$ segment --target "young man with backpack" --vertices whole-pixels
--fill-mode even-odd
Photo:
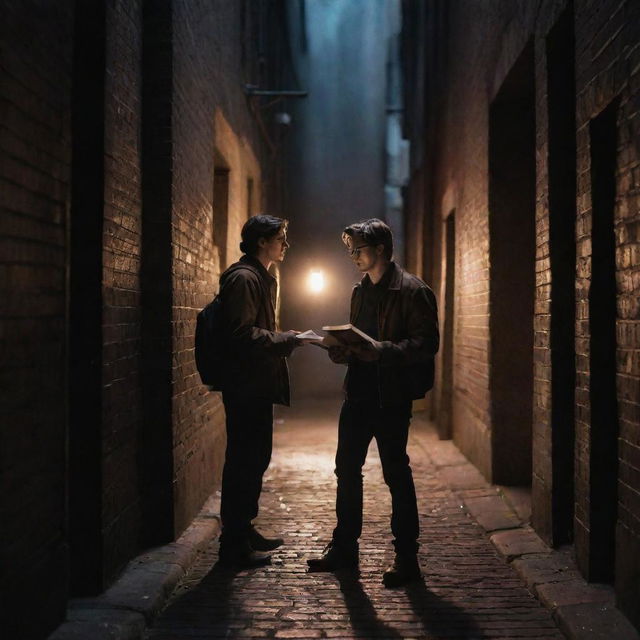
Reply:
[[[422,398],[433,385],[435,357],[439,344],[436,298],[430,288],[419,278],[405,271],[392,261],[393,245],[392,232],[384,222],[375,218],[347,226],[342,237],[350,257],[364,278],[353,288],[350,323],[375,340],[360,347],[331,347],[328,354],[334,362],[348,365],[345,387],[345,400],[340,414],[336,460],[337,492],[336,505],[337,523],[331,540],[321,557],[308,560],[309,571],[331,571],[357,567],[359,562],[358,540],[361,534],[363,517],[363,488],[362,469],[371,439],[376,438],[385,481],[390,490],[392,501],[391,529],[394,536],[395,560],[382,576],[385,587],[396,587],[420,578],[421,573],[417,557],[419,526],[415,488],[406,450],[413,399]]]
[[[255,215],[243,225],[240,248],[244,255],[221,275],[218,297],[199,316],[196,334],[196,355],[203,382],[212,388],[221,391],[226,414],[227,443],[222,482],[221,510],[222,530],[220,538],[219,563],[224,566],[245,568],[269,564],[269,552],[283,544],[282,538],[267,538],[256,530],[251,521],[257,516],[263,475],[269,464],[272,450],[273,404],[289,405],[289,382],[286,358],[302,341],[296,339],[296,331],[281,332],[277,330],[275,313],[277,282],[268,270],[272,264],[283,262],[287,247],[287,220],[267,215]],[[208,343],[205,351],[202,338],[206,334]],[[202,362],[210,356],[214,359],[205,366]]]

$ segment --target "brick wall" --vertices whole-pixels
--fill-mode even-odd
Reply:
[[[449,86],[443,85],[439,99],[442,121],[437,125],[446,127],[439,136],[438,161],[433,173],[432,208],[433,214],[429,240],[434,263],[433,284],[437,291],[442,291],[444,248],[443,222],[452,210],[456,210],[456,317],[453,327],[455,334],[455,370],[453,380],[452,426],[455,440],[467,456],[490,478],[492,473],[489,380],[489,306],[488,143],[488,120],[490,103],[526,41],[526,31],[516,32],[505,42],[485,36],[487,32],[497,32],[508,23],[512,12],[517,12],[520,3],[513,3],[501,12],[495,4],[476,4],[473,11],[465,11],[458,2],[451,9],[449,17],[450,31],[439,58],[449,60]]]
[[[102,510],[105,580],[109,581],[139,548],[141,523],[140,492],[137,469],[140,452],[141,396],[140,372],[141,330],[140,291],[141,215],[140,121],[141,111],[142,1],[122,3],[114,0],[107,3],[106,22],[104,178],[103,265],[102,297],[103,311],[102,400],[103,404],[102,441],[103,504]]]
[[[489,108],[528,39],[533,38],[536,94],[536,260],[535,275],[532,497],[534,526],[550,543],[568,540],[567,523],[557,526],[562,512],[572,508],[575,481],[575,547],[582,569],[589,577],[596,536],[590,497],[600,492],[601,476],[618,472],[618,503],[615,582],[621,606],[637,624],[640,497],[639,435],[638,286],[639,155],[638,115],[640,30],[638,2],[573,2],[546,1],[537,6],[524,2],[433,3],[426,33],[446,5],[448,38],[439,26],[446,51],[427,54],[449,65],[442,90],[433,92],[427,102],[427,137],[432,173],[427,201],[435,223],[425,231],[426,252],[434,256],[433,284],[441,291],[443,245],[441,219],[456,208],[456,315],[454,324],[453,435],[460,448],[490,478],[496,443],[492,422],[490,388],[489,297],[491,261],[489,235]],[[592,270],[590,123],[618,96],[614,223],[617,296],[616,336],[617,340],[617,409],[619,420],[618,461],[603,469],[597,466],[598,457],[591,451],[596,434],[592,427],[590,377],[590,294]],[[575,478],[565,476],[573,466],[573,419],[569,413],[558,413],[560,371],[558,353],[573,361],[573,344],[559,345],[557,335],[563,335],[551,314],[566,313],[557,304],[565,290],[552,266],[560,248],[556,227],[550,230],[550,184],[554,179],[550,162],[550,116],[548,59],[549,35],[566,10],[575,29],[575,106],[577,145],[577,178],[575,240],[575,372]],[[570,495],[563,495],[563,485],[569,485]],[[571,260],[570,250],[561,260]]]
[[[1,29],[0,77],[0,339],[2,426],[0,430],[0,514],[1,629],[11,637],[29,638],[42,636],[63,617],[66,594],[67,547],[63,534],[65,527],[65,238],[69,196],[70,162],[70,129],[69,106],[72,63],[72,3],[31,1],[4,4]],[[23,613],[27,605],[32,613]]]
[[[640,222],[640,115],[637,108],[640,96],[640,8],[637,2],[584,2],[576,3],[577,156],[578,160],[577,252],[578,258],[576,337],[577,366],[576,411],[576,487],[577,491],[576,547],[578,558],[584,557],[589,533],[589,483],[594,484],[588,470],[592,457],[600,455],[599,451],[591,452],[589,445],[590,427],[588,337],[588,298],[591,270],[591,191],[589,148],[589,121],[599,115],[618,95],[616,188],[614,218],[617,307],[616,333],[617,343],[617,406],[619,428],[618,513],[615,578],[618,596],[625,612],[639,625],[640,561],[640,385],[639,337],[640,317],[638,302],[640,267],[640,238],[637,233]]]
[[[547,133],[549,126],[549,116],[547,108],[547,79],[545,51],[543,35],[536,40],[536,125],[538,157],[537,163],[536,248],[536,295],[534,325],[534,372],[532,500],[534,513],[532,519],[537,531],[549,543],[553,542],[552,496],[553,492],[553,477],[552,456],[553,440],[550,426],[552,422],[550,353],[551,343],[551,275],[548,184],[549,178]]]
[[[243,3],[188,1],[174,2],[174,46],[173,159],[173,352],[174,496],[176,534],[185,527],[207,497],[220,482],[224,452],[224,414],[219,394],[209,393],[201,384],[195,368],[193,345],[196,312],[211,300],[216,291],[221,267],[213,241],[213,176],[216,151],[222,155],[229,170],[229,192],[227,238],[215,239],[218,244],[226,244],[227,264],[239,258],[240,229],[247,217],[247,178],[254,180],[254,201],[260,202],[260,170],[253,149],[259,149],[261,144],[255,123],[249,113],[242,85],[252,79],[245,78],[242,63]]]
[[[264,143],[242,88],[245,82],[255,82],[256,50],[244,47],[259,24],[242,2],[169,1],[160,2],[48,3],[32,1],[3,3],[0,105],[0,182],[2,190],[0,226],[0,291],[3,421],[0,468],[3,491],[0,499],[2,584],[8,588],[2,599],[3,628],[22,638],[41,638],[63,618],[67,595],[85,595],[103,590],[131,557],[147,546],[169,541],[182,531],[220,481],[224,451],[224,413],[220,397],[203,389],[195,370],[193,340],[196,313],[214,296],[221,270],[220,247],[229,263],[239,258],[239,230],[249,214],[263,208]],[[222,155],[229,170],[229,220],[225,237],[213,237],[213,185],[215,160]],[[22,615],[25,606],[40,615]]]

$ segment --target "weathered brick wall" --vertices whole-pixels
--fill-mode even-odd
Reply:
[[[569,3],[549,0],[536,7],[527,2],[448,2],[448,81],[442,93],[431,96],[431,114],[439,106],[434,124],[439,136],[431,146],[432,186],[429,197],[435,221],[425,249],[438,257],[443,241],[439,219],[456,209],[456,299],[453,416],[454,438],[464,452],[489,477],[491,468],[492,432],[490,405],[489,314],[488,157],[489,105],[528,39],[533,38],[535,55],[536,151],[536,274],[534,330],[533,493],[533,525],[551,542],[558,477],[553,468],[551,335],[553,290],[549,222],[549,141],[547,36]],[[638,451],[640,382],[638,312],[639,133],[638,128],[640,5],[636,2],[574,2],[575,28],[577,162],[576,281],[576,406],[575,530],[577,555],[585,554],[590,541],[589,498],[594,479],[590,477],[592,465],[589,387],[589,293],[591,282],[591,194],[589,122],[619,95],[615,219],[617,283],[617,394],[620,431],[616,586],[622,608],[638,623],[637,578],[640,561],[640,456]],[[442,275],[442,260],[436,259],[433,281],[437,289]]]
[[[239,229],[249,215],[263,208],[263,142],[243,91],[243,82],[255,82],[256,52],[250,41],[258,18],[240,2],[156,2],[107,0],[101,5],[31,2],[3,2],[0,104],[0,180],[1,186],[0,289],[3,425],[0,436],[0,470],[3,490],[0,502],[3,603],[3,631],[22,625],[16,637],[41,637],[63,618],[70,571],[74,596],[104,588],[130,558],[147,545],[165,542],[184,528],[220,480],[224,450],[224,413],[219,395],[205,392],[194,369],[193,338],[196,312],[215,295],[220,271],[220,247],[228,264],[239,257]],[[223,157],[230,174],[227,235],[213,238],[213,183],[215,158]],[[39,616],[21,615],[23,605],[38,610]],[[76,553],[68,557],[69,539]]]
[[[536,292],[534,325],[534,375],[532,468],[532,520],[538,532],[548,543],[552,543],[552,501],[553,483],[552,466],[551,401],[550,339],[551,321],[550,309],[551,299],[551,276],[549,227],[548,168],[548,126],[546,60],[544,53],[544,37],[547,29],[539,29],[536,40],[536,142],[537,152],[536,243]],[[547,28],[551,22],[551,2],[545,12]],[[563,3],[555,3],[557,12]]]
[[[525,29],[514,30],[504,41],[487,34],[499,33],[518,12],[527,14],[520,3],[511,3],[507,6],[496,3],[474,3],[472,10],[456,2],[450,8],[449,20],[450,30],[445,44],[447,51],[440,54],[449,61],[449,84],[438,96],[442,118],[437,124],[440,129],[432,196],[433,218],[429,248],[435,265],[432,283],[437,291],[442,291],[444,248],[443,221],[454,208],[456,213],[456,277],[455,360],[452,425],[455,441],[487,477],[491,476],[491,435],[489,381],[489,286],[488,169],[488,124],[489,104],[524,45],[528,36]]]
[[[70,141],[69,103],[72,66],[72,2],[33,1],[2,3],[0,77],[0,394],[2,410],[0,437],[0,570],[2,587],[0,628],[10,637],[41,637],[63,617],[66,594],[67,549],[63,535],[65,524],[65,248],[66,218],[69,205]]]
[[[224,413],[219,395],[208,392],[201,384],[195,368],[193,345],[196,312],[212,299],[217,289],[221,267],[213,240],[213,183],[215,152],[221,153],[229,170],[228,237],[216,239],[216,244],[226,244],[227,263],[237,260],[240,229],[247,217],[247,178],[254,179],[254,200],[260,202],[260,172],[252,148],[259,148],[260,142],[243,93],[244,74],[242,67],[242,2],[182,1],[174,2],[174,71],[173,136],[174,146],[173,195],[173,344],[174,500],[176,534],[184,528],[220,480],[225,446]]]
[[[142,0],[124,3],[113,0],[106,4],[106,56],[105,97],[103,266],[103,405],[102,440],[104,568],[107,581],[138,551],[140,542],[141,510],[137,467],[143,445],[140,436],[141,406],[140,368],[141,317],[140,312],[141,187],[140,144],[141,105]]]
[[[616,198],[614,216],[616,250],[617,310],[616,330],[617,346],[617,390],[619,425],[618,518],[616,549],[616,585],[619,598],[626,613],[639,625],[640,559],[640,308],[640,143],[640,3],[630,0],[624,3],[587,1],[576,3],[577,156],[578,160],[577,255],[578,262],[576,332],[577,371],[576,410],[576,547],[580,538],[588,536],[589,478],[589,457],[600,453],[589,449],[589,422],[588,295],[591,271],[591,191],[589,151],[589,122],[619,95],[620,99],[617,128]]]

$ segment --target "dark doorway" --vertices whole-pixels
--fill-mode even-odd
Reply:
[[[533,348],[533,320],[535,285],[535,145],[534,62],[533,45],[529,42],[510,71],[490,107],[489,122],[489,217],[490,289],[489,304],[491,424],[492,464],[492,482],[507,485],[527,485],[531,484]]]
[[[213,193],[213,237],[215,245],[218,247],[220,264],[220,271],[223,271],[227,266],[228,207],[229,195],[229,177],[230,171],[228,166],[220,154],[216,152],[214,172]],[[247,197],[250,198],[249,187],[248,187]]]
[[[438,434],[441,439],[450,439],[452,435],[453,379],[453,354],[455,318],[454,294],[455,294],[455,214],[453,210],[447,217],[445,223],[445,262],[444,303],[444,320],[442,330],[443,335],[442,354],[442,385],[440,411],[438,423]]]
[[[548,127],[549,231],[550,246],[551,292],[550,342],[551,358],[551,538],[555,545],[569,542],[573,539],[575,429],[574,425],[575,353],[575,295],[576,251],[575,247],[576,201],[575,47],[573,9],[570,3],[548,35],[546,44],[547,64]]]
[[[592,269],[589,295],[590,369],[589,395],[591,411],[590,438],[589,555],[587,576],[592,581],[612,581],[614,576],[616,524],[617,519],[618,443],[619,430],[616,385],[616,275],[614,217],[616,193],[618,99],[590,122],[590,140],[592,207]]]
[[[105,9],[104,3],[90,4],[81,2],[76,4],[72,110],[72,159],[68,286],[69,302],[68,367],[68,517],[70,556],[70,587],[72,595],[88,595],[100,592],[103,584],[102,491],[102,335],[103,313],[102,289],[103,269],[102,253],[104,196]]]

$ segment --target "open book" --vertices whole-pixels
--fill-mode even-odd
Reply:
[[[354,346],[376,342],[370,336],[351,324],[344,324],[346,325],[327,326],[321,328],[330,335],[324,338],[324,344],[328,346],[335,346],[340,345],[347,346]]]

